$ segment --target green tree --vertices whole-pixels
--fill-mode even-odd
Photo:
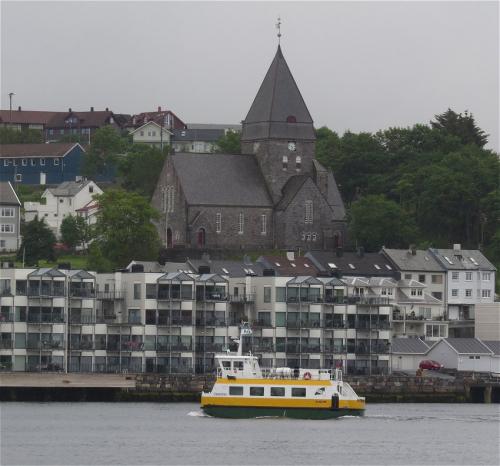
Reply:
[[[39,219],[36,216],[35,219],[22,225],[21,231],[23,236],[23,240],[20,248],[18,252],[18,260],[24,260],[26,265],[36,265],[40,259],[54,260],[54,246],[56,239],[54,234],[43,219]]]
[[[94,134],[90,145],[85,155],[83,165],[83,172],[85,176],[91,177],[95,175],[104,173],[111,168],[115,166],[118,157],[126,151],[128,143],[128,139],[121,136],[117,130],[111,126],[107,125],[97,130]]]
[[[365,247],[367,251],[378,251],[382,246],[399,248],[406,247],[417,239],[417,229],[414,222],[398,204],[382,195],[368,195],[352,203],[350,211],[349,228],[352,239],[356,242],[356,245]]]
[[[20,131],[10,128],[6,127],[2,127],[0,130],[0,144],[9,144],[32,143],[43,143],[43,136],[41,130],[27,129]]]
[[[466,110],[464,114],[460,113],[458,114],[449,108],[446,112],[435,116],[436,120],[430,122],[432,127],[455,136],[459,138],[462,142],[465,145],[473,143],[482,148],[488,141],[488,135],[476,125],[473,115]]]
[[[339,149],[340,139],[338,135],[327,127],[322,127],[316,130],[316,135],[315,156],[318,161],[327,167],[331,167],[333,163],[334,158]]]
[[[163,153],[160,149],[144,144],[134,144],[129,152],[123,157],[119,159],[118,166],[118,172],[121,178],[121,184],[123,188],[129,191],[135,191],[148,198],[152,196],[158,179],[164,164],[166,157],[170,150],[168,146],[164,147]]]
[[[61,238],[63,242],[69,247],[74,250],[78,246],[88,241],[89,229],[87,224],[84,218],[77,216],[68,215],[61,221]]]
[[[99,210],[95,227],[95,239],[89,253],[94,256],[91,260],[99,260],[103,259],[114,267],[125,267],[132,259],[145,260],[152,260],[157,259],[160,246],[158,234],[152,221],[159,219],[159,214],[144,197],[136,193],[124,191],[120,189],[111,189],[95,197],[99,204]]]
[[[217,140],[215,152],[219,153],[232,154],[241,154],[241,136],[240,132],[228,130],[222,137]]]

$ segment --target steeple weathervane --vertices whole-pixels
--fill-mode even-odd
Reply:
[[[278,42],[280,45],[281,31],[281,19],[282,18],[278,17],[276,25],[276,27],[278,31],[277,38],[278,36]]]

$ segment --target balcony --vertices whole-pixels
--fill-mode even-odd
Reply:
[[[347,327],[346,323],[342,320],[337,320],[325,319],[324,324],[324,328],[327,329],[343,329],[347,328]]]
[[[41,349],[44,350],[59,350],[64,349],[64,345],[63,341],[42,341],[41,344]]]
[[[300,349],[300,345],[298,344],[287,344],[286,347],[286,353],[293,353],[297,354],[301,352]]]
[[[272,328],[272,324],[270,320],[264,319],[259,319],[257,320],[252,322],[251,326],[255,328]]]
[[[216,327],[224,327],[226,326],[226,322],[225,320],[210,318],[206,318],[208,319],[196,319],[196,326],[201,327],[205,327],[209,326]]]
[[[190,317],[173,317],[171,320],[172,326],[192,326],[192,318]]]
[[[346,304],[347,302],[347,298],[343,296],[334,296],[326,295],[324,299],[324,303],[327,304],[335,305],[336,304]]]
[[[0,314],[0,323],[13,322],[14,320],[14,313],[12,312],[8,312],[2,311]]]
[[[256,345],[258,346],[254,346],[252,351],[255,353],[271,353],[275,352],[275,348],[274,345]]]
[[[121,291],[100,291],[96,293],[96,297],[101,300],[107,300],[112,301],[117,300],[121,300],[125,299],[125,292]]]
[[[195,347],[196,352],[222,352],[224,349],[225,345],[221,343],[197,343]]]
[[[122,351],[142,351],[144,346],[144,342],[137,340],[132,340],[128,341],[122,342],[121,347]]]
[[[13,340],[1,340],[0,343],[0,349],[12,349],[13,347]]]
[[[96,297],[96,294],[94,290],[88,289],[70,289],[70,297],[73,298],[88,299],[92,299]]]
[[[345,347],[347,346],[337,345],[333,345],[325,344],[323,350],[326,353],[341,354],[346,353],[347,348]]]
[[[255,294],[245,294],[243,295],[231,295],[230,294],[229,299],[231,303],[254,303],[255,301]]]
[[[226,293],[213,292],[211,293],[201,294],[197,294],[196,296],[196,300],[199,301],[220,302],[224,302],[228,300]]]
[[[287,320],[286,323],[286,327],[294,329],[299,328],[320,328],[321,326],[321,321],[319,320],[303,319],[299,320]]]
[[[352,298],[354,298],[354,302],[351,304],[366,305],[371,306],[390,305],[390,299],[386,297],[381,297],[377,295],[360,295],[358,296],[348,297],[348,301]]]
[[[286,302],[289,304],[308,304],[323,303],[323,297],[319,295],[305,295],[301,296],[287,296]]]

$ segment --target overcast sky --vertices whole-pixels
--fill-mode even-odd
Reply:
[[[15,92],[12,106],[35,110],[80,110],[109,108],[118,113],[136,113],[155,110],[159,105],[172,110],[186,122],[209,123],[238,123],[245,117],[276,50],[277,44],[275,24],[278,14],[282,19],[282,49],[317,127],[325,125],[336,131],[374,131],[391,126],[407,126],[418,122],[425,123],[449,107],[458,112],[468,109],[474,114],[479,125],[491,135],[489,147],[498,150],[499,60],[498,2],[337,2],[321,3],[125,2],[90,3],[14,2],[1,1],[1,106],[8,109],[8,92]]]

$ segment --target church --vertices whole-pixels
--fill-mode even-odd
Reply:
[[[345,209],[332,171],[325,168],[315,158],[315,133],[313,121],[279,45],[276,54],[242,125],[241,142],[241,154],[220,154],[174,153],[167,158],[159,178],[152,200],[153,206],[162,214],[157,225],[163,245],[169,248],[230,249],[272,249],[331,250],[344,245],[346,234]]]

